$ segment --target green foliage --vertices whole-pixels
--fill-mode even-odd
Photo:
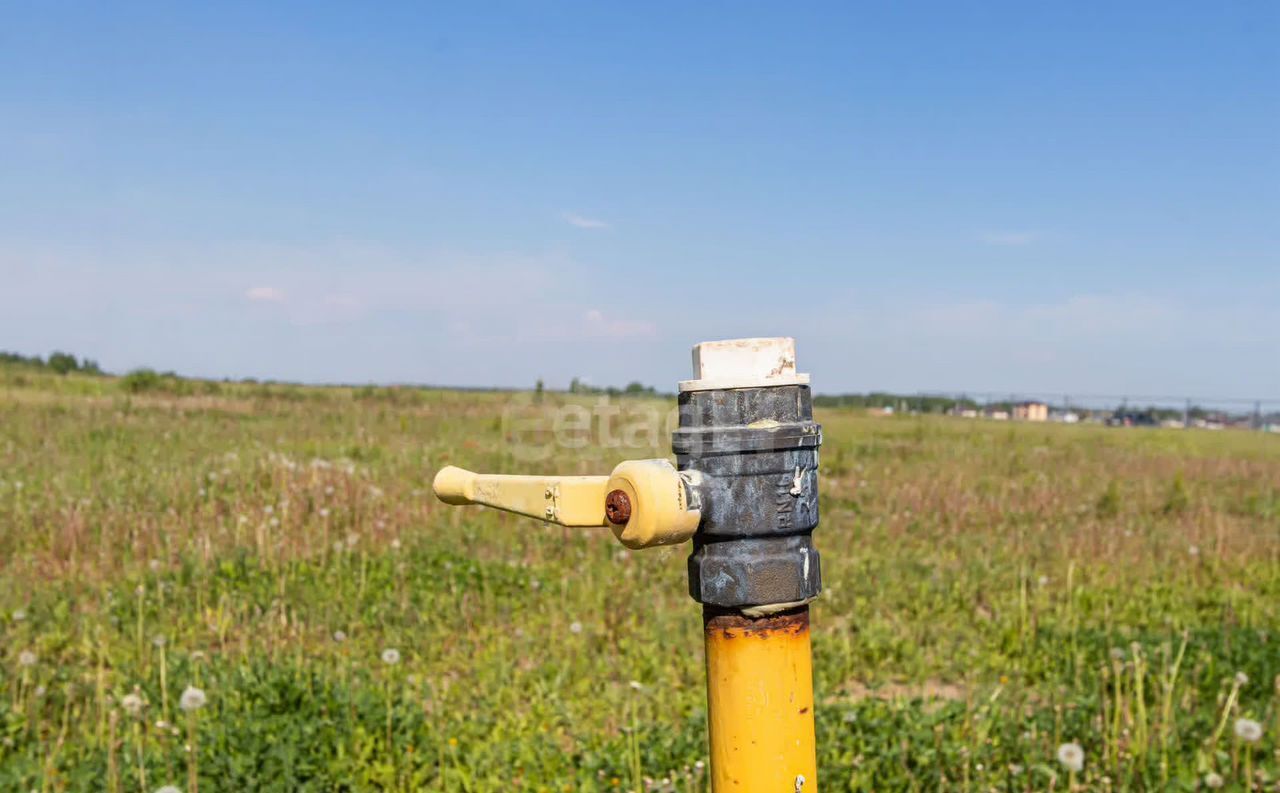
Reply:
[[[1122,502],[1118,480],[1111,479],[1106,488],[1098,499],[1095,510],[1099,518],[1107,519],[1113,518],[1119,514]]]
[[[1183,474],[1179,471],[1171,481],[1163,506],[1163,512],[1170,514],[1177,514],[1186,511],[1190,503],[1190,498]]]
[[[96,362],[87,358],[78,361],[74,355],[65,352],[57,351],[52,352],[47,361],[38,356],[26,356],[16,353],[0,351],[0,366],[20,367],[46,370],[60,375],[64,375],[75,372],[92,375],[101,375],[102,371]]]
[[[149,368],[141,368],[130,371],[120,381],[120,387],[128,393],[135,394],[159,390],[164,382],[160,374]]]

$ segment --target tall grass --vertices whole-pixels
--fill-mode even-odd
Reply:
[[[665,438],[646,449],[565,448],[539,463],[523,462],[501,417],[514,396],[397,389],[312,389],[254,384],[132,393],[112,378],[42,377],[0,378],[0,789],[150,791],[168,783],[188,790],[705,790],[705,713],[699,613],[685,590],[684,548],[627,553],[604,531],[563,530],[495,512],[437,506],[428,489],[433,471],[447,462],[482,470],[606,472],[620,456],[664,456]],[[1274,790],[1280,770],[1280,444],[1259,434],[1008,425],[826,412],[820,549],[827,590],[813,609],[821,790],[1195,790],[1216,774],[1233,789]],[[1058,763],[1058,747],[1074,741],[1085,751],[1079,774]],[[1231,729],[1240,717],[1264,727],[1260,742],[1244,744]],[[177,701],[189,686],[207,694],[205,707],[185,711]],[[627,410],[666,409],[661,403],[629,399]],[[569,398],[547,393],[542,410]]]

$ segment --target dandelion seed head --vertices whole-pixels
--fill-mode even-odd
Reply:
[[[334,641],[340,643],[345,642],[347,638],[347,634],[343,630],[338,630],[333,633],[333,637]]]
[[[152,641],[153,645],[157,648],[162,648],[165,646],[167,641],[165,635],[158,634],[153,637]]]
[[[143,702],[140,696],[135,693],[130,693],[121,698],[120,703],[126,712],[133,716],[137,716],[141,711],[143,706]]]
[[[21,609],[15,609],[12,614],[12,619],[16,622],[21,622],[26,619],[26,614],[25,610]]]
[[[1214,789],[1218,789],[1222,788],[1224,784],[1224,780],[1222,776],[1216,773],[1211,771],[1204,776],[1204,784],[1207,788]]]
[[[1059,746],[1057,750],[1057,759],[1066,769],[1072,772],[1080,772],[1083,768],[1085,756],[1082,748],[1078,743],[1070,742]]]
[[[399,663],[401,659],[400,652],[394,648],[386,648],[381,655],[381,660],[388,665],[393,666]]]
[[[1240,671],[1235,674],[1234,679],[1236,685],[1242,687],[1248,684],[1249,678],[1247,674],[1242,671]]]
[[[1234,733],[1241,740],[1250,743],[1255,743],[1260,740],[1263,732],[1261,724],[1254,720],[1246,718],[1239,718],[1234,723]]]
[[[1191,545],[1188,550],[1189,554],[1194,557],[1200,555],[1200,548],[1196,545]]]
[[[571,633],[576,634],[580,634],[583,629],[582,623],[578,621],[574,621],[569,625],[569,629]]]
[[[29,650],[25,650],[19,653],[18,659],[19,665],[23,667],[31,667],[35,665],[38,659],[35,653]]]
[[[157,789],[154,793],[183,793],[178,787],[171,785],[166,785],[162,787]]]
[[[181,709],[188,712],[192,712],[204,707],[207,702],[207,698],[204,691],[193,686],[189,686],[182,692],[179,703]]]

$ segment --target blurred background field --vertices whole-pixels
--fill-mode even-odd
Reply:
[[[574,401],[591,408],[597,397],[193,382],[166,378],[138,381],[0,367],[0,790],[289,790],[705,790],[705,719],[700,614],[686,593],[685,548],[628,553],[606,532],[554,528],[501,513],[435,504],[429,481],[444,463],[492,472],[606,473],[620,458],[667,455],[665,434],[637,433],[650,448],[600,447],[593,429],[539,449],[512,427]],[[1261,434],[996,423],[923,416],[869,417],[862,410],[823,410],[821,549],[826,590],[813,609],[821,790],[1127,790],[1280,789],[1280,436]],[[664,415],[674,404],[649,396],[613,399],[623,422]],[[1084,768],[1073,774],[1057,759],[1060,745],[1081,745]]]

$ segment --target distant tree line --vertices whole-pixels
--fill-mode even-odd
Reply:
[[[979,403],[969,398],[957,398],[942,396],[903,395],[884,392],[872,392],[865,394],[815,395],[813,399],[815,406],[824,407],[879,408],[889,408],[926,413],[944,413],[954,408],[979,410]]]
[[[583,382],[576,377],[571,380],[568,391],[572,394],[602,394],[610,396],[633,396],[637,397],[644,396],[652,397],[660,395],[653,386],[646,386],[637,381],[633,381],[623,388],[611,387],[595,387]],[[542,383],[540,379],[535,389],[535,393],[541,393],[543,389]]]
[[[61,374],[66,374],[74,372],[93,375],[99,375],[103,373],[97,362],[87,358],[78,359],[72,354],[60,351],[53,351],[46,359],[39,356],[25,356],[19,353],[0,351],[0,365],[15,365],[46,370]]]

